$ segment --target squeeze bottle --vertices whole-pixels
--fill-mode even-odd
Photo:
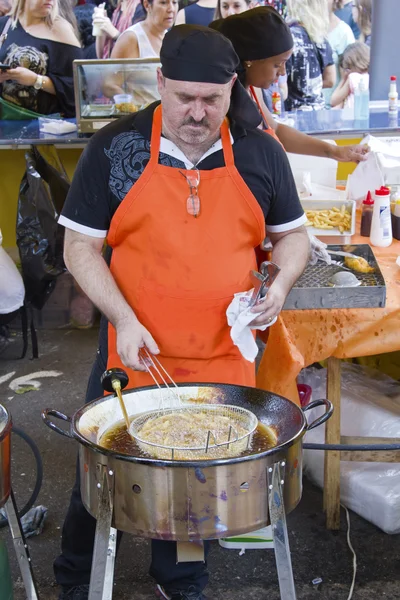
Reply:
[[[389,188],[383,186],[379,189],[375,190],[374,199],[374,206],[371,227],[370,241],[373,246],[384,247],[390,246],[392,242],[392,228],[390,204],[390,192]]]
[[[390,81],[390,88],[388,96],[389,100],[389,115],[393,116],[398,114],[398,95],[396,81],[396,76],[391,76]]]

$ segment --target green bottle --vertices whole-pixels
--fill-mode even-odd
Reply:
[[[0,600],[13,600],[13,589],[10,569],[7,550],[4,540],[0,539]]]

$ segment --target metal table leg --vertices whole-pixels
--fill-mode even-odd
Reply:
[[[116,549],[117,530],[111,527],[113,508],[114,472],[103,465],[97,464],[98,512],[96,530],[89,593],[89,600],[112,600],[113,590],[114,568]]]
[[[278,574],[281,600],[296,600],[296,594],[293,575],[287,528],[285,510],[282,489],[284,482],[284,478],[285,462],[283,461],[268,468],[267,472],[267,476],[269,492],[269,507],[273,538],[274,542],[275,556]]]
[[[38,595],[37,588],[32,569],[31,560],[28,547],[25,540],[18,514],[18,511],[12,489],[10,495],[5,505],[5,510],[11,532],[12,538],[24,585],[27,597],[27,600],[38,600],[39,596]]]

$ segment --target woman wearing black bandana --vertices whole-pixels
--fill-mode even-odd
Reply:
[[[263,128],[269,133],[278,139],[287,152],[331,158],[341,162],[359,162],[366,159],[367,149],[361,146],[336,146],[302,133],[291,127],[276,122],[263,101],[261,89],[266,89],[280,76],[286,74],[285,65],[293,50],[293,39],[289,28],[278,12],[271,7],[260,7],[213,22],[210,27],[219,31],[231,41],[241,62],[238,72],[240,79],[258,106],[264,122]]]

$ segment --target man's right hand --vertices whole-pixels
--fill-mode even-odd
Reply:
[[[152,354],[159,354],[159,349],[154,339],[149,332],[136,318],[132,317],[131,319],[124,319],[116,324],[117,344],[117,352],[123,363],[126,367],[139,371],[147,371],[139,357],[139,352],[140,348],[146,348]]]

